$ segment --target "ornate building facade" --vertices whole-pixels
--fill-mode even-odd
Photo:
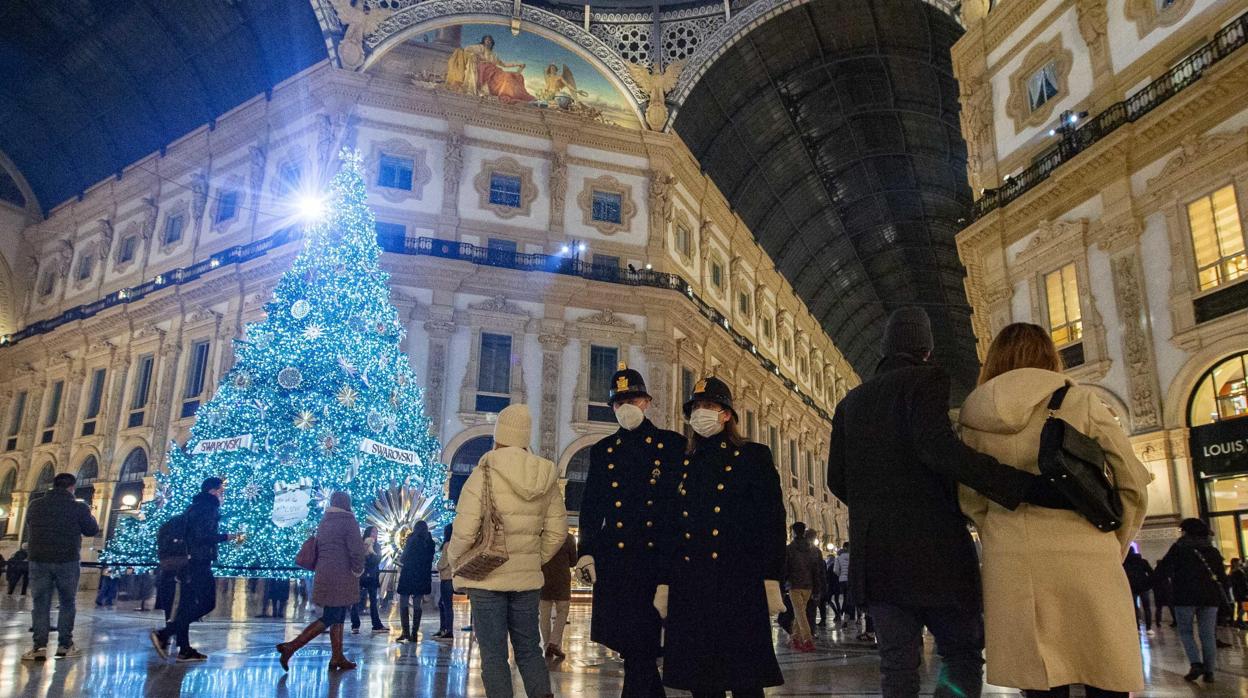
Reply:
[[[1009,322],[1029,321],[1047,327],[1061,349],[1072,377],[1096,387],[1130,433],[1138,455],[1152,472],[1149,522],[1139,542],[1147,558],[1163,553],[1180,517],[1209,516],[1225,557],[1244,557],[1248,540],[1248,428],[1244,362],[1248,347],[1248,282],[1244,232],[1248,225],[1248,115],[1243,98],[1248,85],[1248,3],[1205,0],[1024,0],[994,4],[981,0],[962,4],[967,32],[954,47],[954,68],[961,83],[962,127],[968,146],[968,176],[977,196],[972,219],[958,239],[981,357],[996,331]]]
[[[26,504],[60,471],[79,475],[79,496],[91,502],[106,531],[154,491],[152,475],[187,437],[196,411],[232,363],[231,340],[260,315],[271,290],[298,250],[297,201],[332,175],[338,147],[357,147],[368,162],[370,193],[396,304],[407,326],[406,350],[425,387],[426,406],[452,469],[452,496],[489,444],[494,415],[508,403],[525,402],[534,410],[534,450],[558,463],[575,512],[592,442],[617,428],[605,400],[608,378],[621,360],[643,372],[657,401],[651,415],[661,426],[679,427],[680,405],[698,377],[714,374],[731,383],[746,433],[773,448],[791,520],[804,520],[837,542],[847,535],[845,511],[826,490],[824,470],[832,409],[858,377],[677,136],[645,130],[639,105],[625,101],[614,124],[602,114],[620,103],[603,98],[593,109],[541,107],[446,88],[420,71],[424,65],[456,65],[459,34],[433,30],[376,55],[368,70],[349,71],[324,61],[148,156],[26,226],[4,251],[13,268],[15,320],[0,339],[0,526],[10,541],[20,540]]]

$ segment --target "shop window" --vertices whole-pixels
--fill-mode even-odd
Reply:
[[[521,193],[522,181],[521,176],[494,172],[490,174],[489,187],[489,204],[511,208],[521,208]]]
[[[65,383],[63,379],[52,383],[43,422],[43,429],[40,444],[52,443],[59,418]]]
[[[1045,295],[1048,313],[1049,330],[1053,340],[1060,348],[1082,340],[1082,327],[1081,312],[1075,265],[1071,263],[1044,276]]]
[[[382,187],[411,191],[413,183],[413,173],[415,164],[412,158],[388,155],[383,154],[380,159],[378,177],[378,185]]]
[[[184,387],[183,402],[180,414],[182,418],[190,417],[194,414],[200,404],[204,390],[208,363],[210,344],[209,340],[200,340],[192,343],[188,357],[186,377]]]
[[[185,222],[185,214],[176,214],[168,217],[162,235],[162,245],[171,245],[178,242],[182,239]]]
[[[481,332],[480,343],[476,410],[480,412],[501,412],[510,402],[512,337],[505,335]]]
[[[1236,355],[1223,360],[1210,369],[1197,384],[1189,409],[1189,425],[1195,427],[1230,419],[1248,417],[1248,383],[1245,378],[1248,365],[1248,353]]]
[[[1041,67],[1028,78],[1027,87],[1028,106],[1031,112],[1037,111],[1060,91],[1059,86],[1056,61],[1050,61]]]
[[[1241,278],[1248,274],[1248,259],[1245,255],[1245,241],[1238,211],[1234,187],[1229,185],[1188,204],[1187,212],[1197,270],[1199,290],[1204,291]]]
[[[592,194],[592,220],[614,224],[618,225],[622,223],[622,194],[618,192],[613,192],[594,190]]]
[[[101,410],[106,374],[106,369],[98,368],[93,371],[81,431],[82,436],[92,435],[96,432],[97,420]]]
[[[134,427],[143,426],[146,408],[149,400],[150,388],[154,359],[154,355],[149,353],[139,357],[136,371],[127,423],[127,427]]]
[[[592,421],[611,422],[615,420],[613,411],[607,403],[610,389],[610,380],[616,370],[619,353],[617,347],[607,347],[591,345],[589,360],[589,384],[588,388],[589,398],[588,419]]]
[[[19,391],[10,407],[8,427],[6,431],[5,448],[6,451],[11,451],[16,449],[20,430],[24,415],[27,398],[27,391]]]

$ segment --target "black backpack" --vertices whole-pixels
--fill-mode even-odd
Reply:
[[[179,572],[189,564],[189,549],[186,538],[187,527],[186,514],[182,513],[174,516],[159,527],[157,534],[157,556],[161,570],[168,572]]]

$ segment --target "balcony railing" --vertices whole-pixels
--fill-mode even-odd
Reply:
[[[682,294],[702,316],[721,328],[734,343],[754,355],[761,365],[773,374],[805,404],[827,421],[831,421],[830,415],[792,380],[783,374],[779,366],[761,354],[752,340],[732,328],[730,319],[695,293],[693,287],[679,275],[651,270],[637,270],[610,265],[599,265],[564,256],[513,252],[429,237],[412,238],[383,234],[378,236],[378,243],[384,251],[399,254],[429,256],[528,272],[541,272],[578,277],[591,281],[671,290]],[[185,284],[221,267],[253,260],[273,249],[299,238],[302,234],[296,227],[284,229],[267,238],[229,249],[189,266],[164,273],[145,283],[115,292],[95,302],[74,307],[55,317],[35,322],[12,334],[0,337],[0,346],[11,345],[34,336],[48,333],[70,322],[88,318],[116,305],[133,302],[168,287]]]
[[[1248,43],[1248,13],[1245,13],[1217,32],[1212,40],[1200,47],[1164,74],[1121,102],[1116,103],[1086,122],[1084,126],[1064,132],[1058,145],[1017,175],[1006,179],[1002,186],[984,192],[972,207],[971,218],[975,220],[1014,201],[1048,178],[1054,170],[1125,124],[1137,121],[1198,80],[1208,68]]]

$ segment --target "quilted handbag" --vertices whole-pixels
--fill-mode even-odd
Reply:
[[[1038,462],[1041,475],[1048,478],[1051,484],[1069,500],[1075,510],[1101,531],[1110,532],[1122,527],[1123,505],[1102,447],[1092,438],[1084,434],[1057,415],[1070,386],[1065,385],[1054,393],[1047,407],[1049,415],[1042,429]]]
[[[469,549],[457,559],[453,561],[453,576],[479,582],[509,559],[506,548],[504,527],[495,507],[493,498],[489,463],[484,461],[478,467],[483,478],[482,499],[482,519],[475,540]]]

